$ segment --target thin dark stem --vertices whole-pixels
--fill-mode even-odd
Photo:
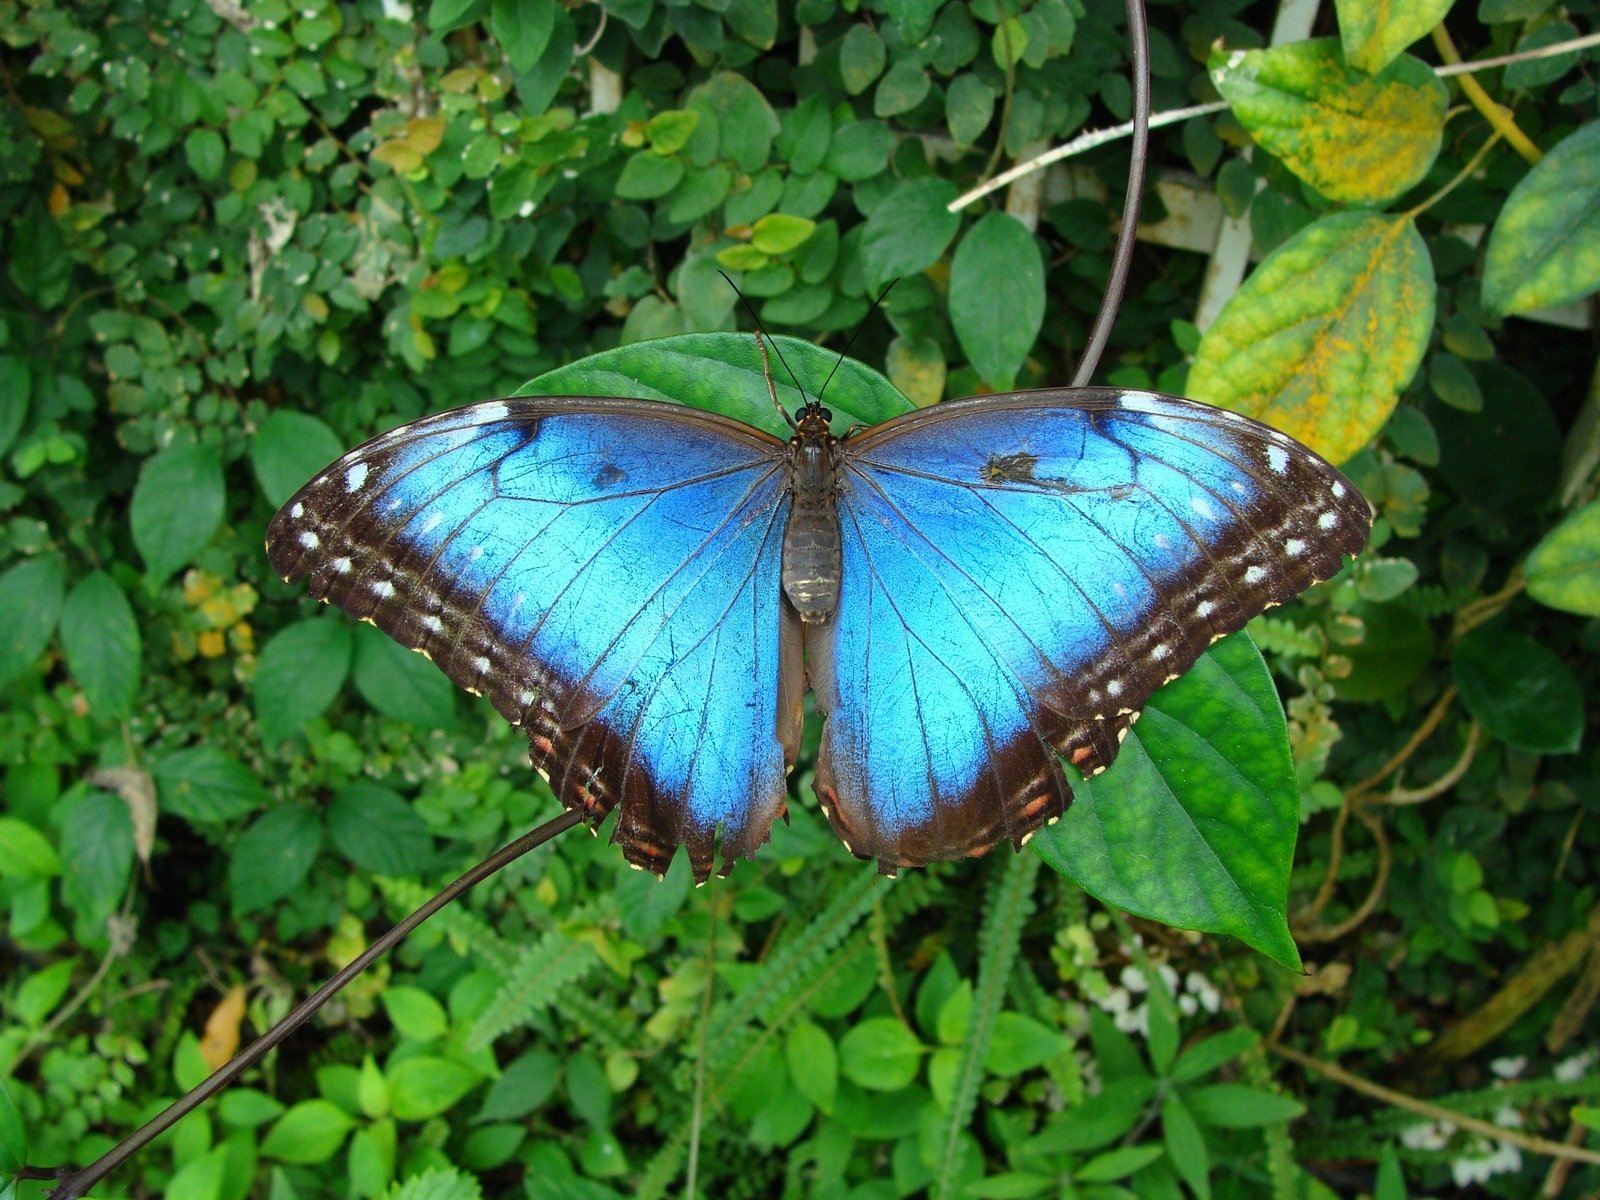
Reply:
[[[88,1167],[60,1176],[61,1184],[49,1193],[50,1200],[75,1200],[168,1128],[230,1083],[308,1020],[327,1001],[427,919],[488,876],[584,820],[582,808],[567,811],[503,847],[458,878],[372,944],[245,1050]],[[49,1178],[48,1169],[25,1168],[20,1178]]]
[[[1148,42],[1142,0],[1127,0],[1130,45],[1134,91],[1134,111],[1131,159],[1122,220],[1106,290],[1072,383],[1072,387],[1085,387],[1095,373],[1125,292],[1139,218],[1149,140],[1150,92]]]

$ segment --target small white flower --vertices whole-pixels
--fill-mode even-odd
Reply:
[[[1590,1049],[1566,1059],[1555,1065],[1552,1073],[1555,1079],[1562,1082],[1572,1082],[1580,1078],[1588,1072],[1594,1060],[1596,1051]]]
[[[1119,977],[1119,982],[1130,991],[1143,992],[1148,990],[1149,984],[1143,972],[1137,966],[1129,965],[1123,968]]]
[[[1400,1132],[1401,1143],[1410,1149],[1437,1150],[1444,1148],[1456,1127],[1450,1122],[1433,1121],[1410,1126]]]
[[[1490,1066],[1494,1074],[1500,1078],[1509,1080],[1519,1077],[1527,1067],[1527,1056],[1502,1056],[1491,1061]]]

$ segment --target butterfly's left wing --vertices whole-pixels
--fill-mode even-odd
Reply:
[[[798,743],[803,684],[797,620],[781,603],[779,550],[788,507],[785,444],[735,421],[675,405],[648,401],[560,397],[512,399],[455,410],[405,426],[350,452],[290,499],[268,529],[268,554],[279,573],[430,656],[458,685],[487,694],[501,714],[527,730],[533,760],[568,808],[583,807],[593,821],[620,805],[615,837],[633,864],[664,872],[678,844],[686,845],[697,878],[708,875],[719,840],[725,861],[760,846],[785,802],[785,775]]]
[[[1371,510],[1353,486],[1317,455],[1280,433],[1236,414],[1157,394],[1086,389],[983,397],[915,412],[840,443],[840,506],[843,566],[839,603],[830,624],[806,631],[810,677],[825,724],[815,780],[820,801],[848,847],[888,869],[983,852],[1004,838],[1015,845],[1063,811],[1071,796],[1057,753],[1088,774],[1108,767],[1139,709],[1154,690],[1192,665],[1208,644],[1335,571],[1367,541]]]

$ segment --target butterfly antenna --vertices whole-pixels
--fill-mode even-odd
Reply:
[[[850,350],[866,323],[881,306],[889,293],[899,281],[899,277],[889,282],[879,294],[852,333],[838,359],[818,393],[818,402],[836,372],[849,355]]]
[[[1127,0],[1134,94],[1134,108],[1131,159],[1124,207],[1107,287],[1071,385],[1075,387],[1085,387],[1096,370],[1125,293],[1140,212],[1149,140],[1150,92],[1148,39],[1142,0]]]
[[[795,421],[783,408],[777,397],[769,361],[763,340],[765,330],[760,318],[748,300],[725,272],[717,271],[733,290],[753,320],[757,331],[757,345],[761,353],[766,381],[775,406],[791,428],[795,427]],[[805,390],[795,373],[784,358],[780,347],[774,341],[771,346],[797,389],[805,398]]]
[[[376,940],[262,1036],[177,1101],[87,1167],[80,1170],[23,1168],[26,1178],[54,1178],[60,1181],[49,1194],[51,1200],[78,1200],[100,1180],[262,1058],[315,1014],[320,1007],[437,911],[518,858],[582,822],[585,813],[581,806],[567,811],[501,848],[465,873]]]

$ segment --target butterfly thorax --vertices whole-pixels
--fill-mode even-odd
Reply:
[[[789,446],[791,455],[791,507],[783,545],[782,578],[785,593],[804,623],[822,623],[832,616],[837,601],[841,571],[841,545],[837,506],[837,467],[835,455],[837,440],[829,430],[830,413],[813,403],[800,412]]]

